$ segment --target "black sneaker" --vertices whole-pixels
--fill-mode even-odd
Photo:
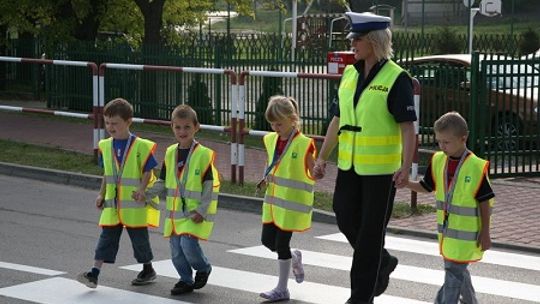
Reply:
[[[152,283],[156,278],[156,274],[155,269],[151,268],[146,270],[144,268],[131,283],[136,286],[145,285]]]
[[[85,285],[90,288],[96,288],[97,286],[98,278],[94,276],[93,276],[91,272],[84,272],[80,274],[79,274],[76,279],[79,282]]]
[[[204,272],[198,271],[196,273],[194,282],[193,287],[195,289],[200,289],[206,285],[210,274],[211,272],[211,268],[208,272]]]
[[[194,286],[193,285],[189,285],[186,283],[182,281],[179,281],[179,282],[175,284],[173,288],[171,290],[171,295],[179,295],[187,293],[193,292],[194,288]]]
[[[379,272],[379,276],[377,282],[375,290],[375,296],[379,296],[385,292],[389,284],[389,278],[390,274],[394,271],[398,263],[398,259],[394,256],[390,256],[388,263],[388,264],[381,268]]]

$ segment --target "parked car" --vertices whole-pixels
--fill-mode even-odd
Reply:
[[[420,125],[432,126],[435,119],[445,112],[453,110],[458,111],[467,119],[471,121],[471,89],[475,89],[478,96],[476,119],[483,122],[483,133],[491,140],[495,140],[497,150],[515,150],[530,139],[537,140],[540,133],[540,117],[538,101],[539,93],[540,72],[538,68],[530,64],[526,60],[503,56],[488,57],[480,55],[480,68],[487,71],[480,71],[482,82],[471,87],[471,62],[472,56],[468,54],[453,54],[449,55],[438,55],[418,57],[408,61],[402,61],[401,65],[420,81],[422,88],[420,115]]]

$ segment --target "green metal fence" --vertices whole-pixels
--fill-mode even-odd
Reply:
[[[423,147],[436,149],[431,126],[438,116],[450,110],[460,111],[469,121],[471,131],[469,145],[479,154],[492,160],[492,174],[501,176],[512,174],[538,174],[538,155],[540,131],[538,124],[538,58],[521,59],[474,55],[465,66],[456,61],[415,63],[412,58],[433,53],[435,34],[395,33],[393,39],[396,59],[421,81],[422,89],[420,121],[421,129],[421,143]],[[313,40],[292,52],[290,38],[274,34],[194,34],[186,35],[180,44],[173,47],[147,48],[136,51],[125,45],[79,43],[53,46],[48,48],[22,41],[9,47],[9,56],[37,57],[44,51],[48,58],[82,61],[183,66],[233,69],[237,72],[248,70],[267,70],[318,73],[326,73],[326,55],[328,51],[349,49],[348,41],[335,44],[329,49],[326,42]],[[231,99],[228,82],[224,77],[215,75],[194,75],[157,72],[123,71],[106,71],[106,100],[119,96],[125,97],[134,104],[137,116],[158,119],[167,119],[171,109],[178,103],[190,103],[200,114],[204,124],[228,125],[231,114]],[[277,79],[254,77],[248,81],[246,119],[249,128],[268,129],[262,117],[267,99],[271,95],[281,93],[296,97],[300,103],[304,132],[311,134],[323,134],[328,120],[328,106],[335,97],[336,83],[317,80]],[[40,92],[40,88],[44,88],[49,107],[89,112],[91,108],[91,83],[87,71],[51,66],[43,70],[7,63],[5,70],[8,90],[17,88],[17,84],[30,84],[22,89]],[[519,36],[475,36],[474,48],[486,53],[516,54]],[[517,98],[520,86],[530,82],[532,89],[525,88],[526,96]],[[465,53],[467,38],[462,34],[460,47]],[[31,45],[23,52],[24,43]]]

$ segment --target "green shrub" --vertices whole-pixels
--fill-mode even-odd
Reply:
[[[435,37],[433,41],[433,54],[449,54],[460,53],[462,49],[463,43],[459,38],[455,31],[448,26],[444,26],[437,29],[435,33]]]
[[[524,55],[532,53],[540,49],[540,37],[538,33],[531,28],[528,28],[527,30],[521,33],[518,47],[519,49],[520,55]]]

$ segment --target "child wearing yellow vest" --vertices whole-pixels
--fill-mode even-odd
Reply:
[[[467,266],[471,263],[481,259],[484,251],[491,247],[490,228],[490,216],[495,196],[491,187],[488,176],[489,162],[478,157],[465,146],[468,135],[468,128],[465,120],[458,112],[450,112],[441,116],[434,124],[435,137],[441,150],[433,155],[424,177],[420,182],[408,181],[406,187],[417,192],[435,192],[437,211],[438,233],[440,252],[444,259],[445,275],[445,280],[436,297],[435,304],[454,304],[460,303],[474,304],[478,303]]]
[[[196,113],[189,105],[179,105],[173,111],[171,117],[171,127],[177,142],[167,148],[163,165],[159,179],[152,188],[147,191],[146,195],[153,195],[166,192],[166,204],[167,214],[164,225],[164,236],[169,238],[173,265],[181,278],[170,291],[173,296],[188,293],[205,286],[212,269],[211,265],[200,247],[199,240],[207,240],[212,233],[215,215],[217,211],[217,200],[220,186],[218,172],[214,164],[215,152],[197,142],[194,137],[200,127]],[[197,271],[193,279],[193,269]]]
[[[158,165],[154,157],[156,146],[154,142],[133,135],[129,129],[132,122],[133,108],[125,99],[118,98],[109,102],[104,108],[104,118],[106,130],[112,136],[99,142],[100,162],[104,170],[104,174],[100,191],[95,203],[97,208],[101,210],[101,216],[99,221],[102,231],[95,250],[94,265],[90,271],[82,273],[77,277],[78,281],[91,288],[96,288],[101,267],[105,263],[114,263],[118,252],[120,239],[124,226],[127,231],[131,240],[136,261],[143,264],[143,269],[132,282],[133,285],[145,285],[150,283],[157,277],[151,263],[153,255],[149,240],[148,226],[158,227],[159,223],[159,212],[152,204],[158,204],[157,197],[147,205],[143,197],[145,189],[156,180],[152,169]]]
[[[303,232],[311,227],[312,208],[314,197],[313,188],[315,181],[311,174],[313,169],[316,152],[314,141],[301,133],[299,129],[299,114],[297,102],[292,97],[278,96],[272,96],[269,101],[265,116],[274,132],[267,134],[263,139],[268,158],[267,166],[262,181],[258,184],[259,188],[267,184],[263,205],[262,218],[263,225],[261,238],[263,245],[273,252],[277,252],[279,264],[279,277],[277,285],[274,289],[260,293],[261,297],[270,301],[288,300],[290,296],[287,286],[291,265],[296,281],[300,284],[304,279],[301,251],[297,250],[291,252],[290,243],[293,232]]]

